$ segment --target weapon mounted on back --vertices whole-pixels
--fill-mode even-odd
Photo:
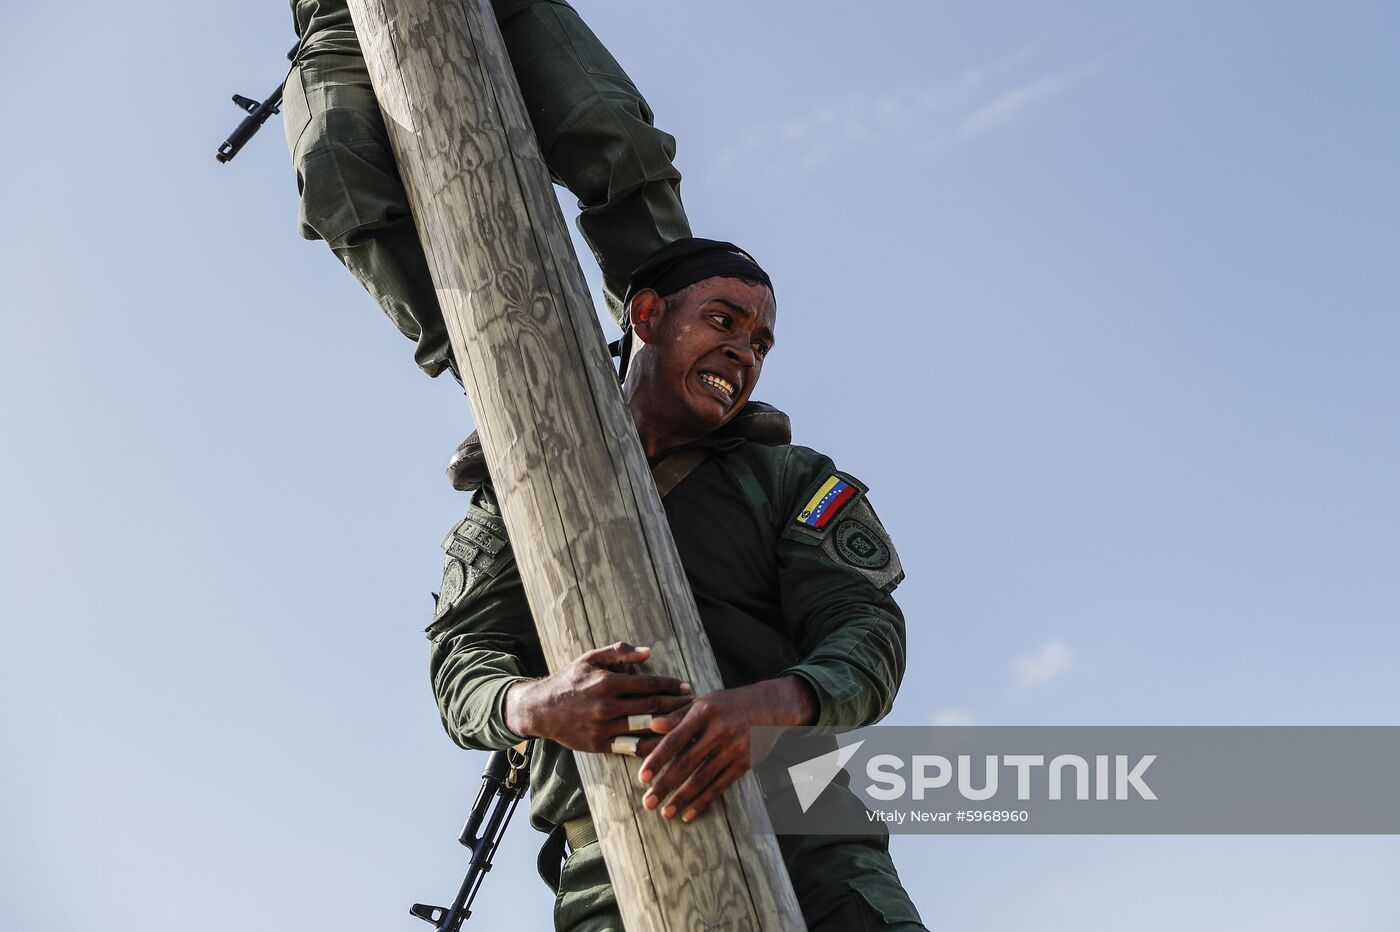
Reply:
[[[220,163],[226,163],[233,159],[248,141],[252,138],[271,116],[280,112],[286,78],[262,103],[235,93],[232,97],[233,102],[249,114],[219,148],[215,156]],[[288,52],[288,60],[295,62],[300,42]]]
[[[516,807],[528,788],[529,745],[524,743],[511,749],[492,753],[482,777],[482,785],[467,821],[459,837],[459,842],[471,851],[467,873],[450,908],[415,903],[410,909],[410,914],[431,923],[438,932],[458,932],[471,913],[470,908],[485,875],[491,868],[491,863],[502,836]]]

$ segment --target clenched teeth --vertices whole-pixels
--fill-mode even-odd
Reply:
[[[717,388],[722,391],[727,395],[731,397],[735,394],[736,388],[728,381],[718,376],[708,373],[702,373],[699,378],[707,384]]]

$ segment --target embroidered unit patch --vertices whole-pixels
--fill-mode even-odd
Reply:
[[[836,475],[831,475],[821,486],[798,514],[795,519],[798,524],[814,529],[820,529],[826,526],[830,521],[858,491],[856,487]]]
[[[848,518],[837,526],[835,535],[837,551],[844,560],[854,566],[870,570],[881,570],[888,566],[891,560],[891,551],[884,543],[881,535],[854,518]]]
[[[435,620],[442,618],[455,604],[462,595],[466,588],[468,570],[458,560],[448,557],[445,561],[443,578],[441,590],[437,597]]]
[[[833,530],[821,540],[822,550],[833,560],[861,574],[882,592],[892,591],[904,577],[901,561],[883,525],[863,495],[845,509],[841,518],[833,524]]]
[[[458,525],[454,532],[456,537],[479,547],[486,552],[494,556],[505,546],[506,541],[503,536],[498,536],[477,521],[470,517]]]
[[[427,630],[431,638],[439,632],[439,625],[465,597],[484,580],[494,577],[509,558],[509,542],[505,524],[498,516],[478,505],[475,498],[468,514],[447,536],[442,545],[446,553],[441,591],[436,597],[435,618]]]

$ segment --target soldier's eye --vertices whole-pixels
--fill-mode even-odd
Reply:
[[[731,324],[732,320],[728,315],[720,313],[715,313],[710,315],[710,319],[714,320],[721,326],[728,328]]]
[[[760,358],[766,357],[771,348],[769,345],[761,342],[753,342],[751,346],[756,355]]]

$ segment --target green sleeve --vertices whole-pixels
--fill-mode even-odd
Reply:
[[[437,617],[427,631],[431,641],[430,676],[443,724],[452,740],[463,748],[493,750],[504,749],[525,740],[505,726],[504,693],[515,682],[543,674],[545,667],[534,625],[504,527],[489,489],[476,493],[470,512],[443,543],[446,554],[442,591],[438,597]]]
[[[822,458],[814,462],[792,462],[783,483],[789,512],[779,543],[778,566],[782,603],[789,630],[802,660],[784,672],[802,678],[813,689],[819,704],[817,726],[859,727],[879,721],[890,711],[905,670],[905,620],[891,593],[904,574],[886,531],[866,499],[866,487]],[[833,476],[852,485],[857,491],[819,530],[806,527],[799,520],[812,496]]]

